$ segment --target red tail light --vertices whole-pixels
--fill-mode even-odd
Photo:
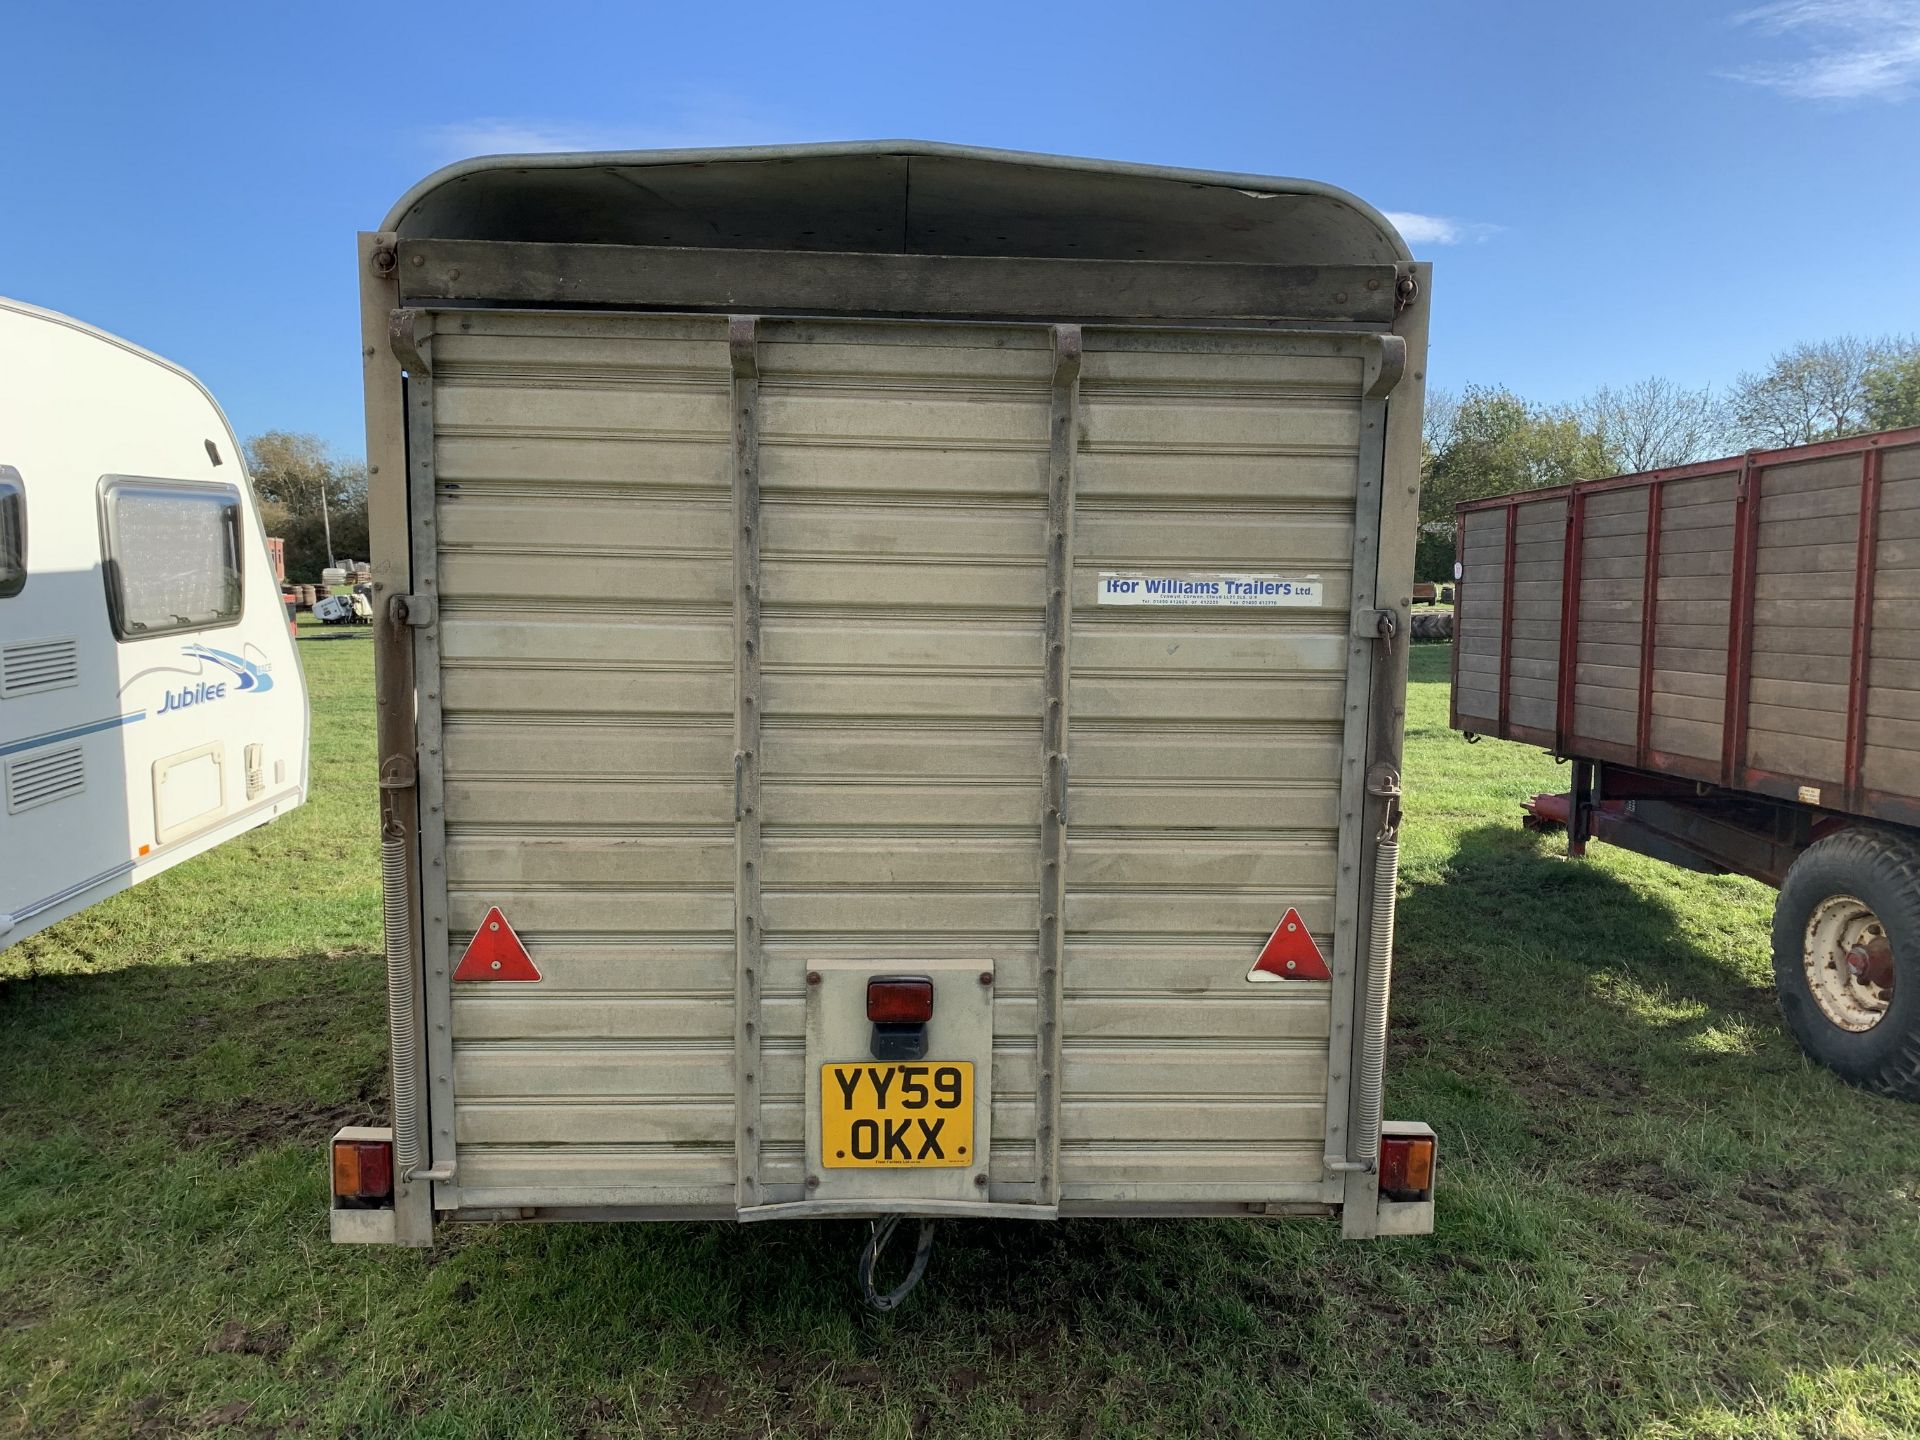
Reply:
[[[387,1200],[393,1193],[393,1170],[392,1147],[390,1141],[335,1140],[332,1149],[332,1186],[335,1199],[353,1201]]]
[[[867,991],[867,1016],[870,1021],[881,1024],[924,1024],[930,1020],[933,997],[932,980],[922,977],[875,977],[869,980]]]
[[[1383,1195],[1396,1200],[1424,1199],[1432,1190],[1436,1141],[1430,1136],[1386,1136],[1381,1141],[1379,1172],[1380,1189]]]

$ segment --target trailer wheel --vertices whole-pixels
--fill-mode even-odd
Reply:
[[[1806,1053],[1853,1084],[1899,1098],[1920,1102],[1920,844],[1889,832],[1855,827],[1814,843],[1794,862],[1780,891],[1773,920],[1773,950],[1777,990],[1785,1021]]]

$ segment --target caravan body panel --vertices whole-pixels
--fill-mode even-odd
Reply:
[[[0,501],[25,562],[0,600],[0,763],[4,768],[5,810],[0,822],[0,945],[11,943],[302,803],[307,788],[307,709],[304,683],[239,445],[215,403],[192,377],[152,355],[67,318],[0,301],[0,366],[8,418],[0,433]]]

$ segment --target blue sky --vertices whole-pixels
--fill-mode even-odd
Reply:
[[[212,387],[243,434],[273,427],[315,431],[346,455],[362,452],[353,243],[413,181],[451,159],[509,148],[612,148],[909,137],[1325,179],[1403,216],[1416,253],[1436,262],[1432,374],[1439,385],[1500,381],[1546,401],[1653,374],[1719,385],[1791,342],[1837,334],[1920,331],[1920,0],[1547,3],[835,5],[697,4],[178,4],[18,6],[5,21],[8,96],[0,129],[0,292],[78,315],[188,365]]]

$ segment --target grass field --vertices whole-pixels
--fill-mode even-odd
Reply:
[[[301,645],[315,701],[314,800],[295,815],[0,954],[0,1436],[1267,1436],[1901,1436],[1920,1431],[1920,1110],[1854,1092],[1803,1063],[1778,1023],[1766,978],[1767,891],[1742,880],[1695,877],[1612,851],[1576,864],[1517,826],[1517,800],[1564,774],[1538,753],[1490,741],[1470,748],[1445,729],[1445,647],[1417,648],[1389,1114],[1433,1121],[1444,1145],[1438,1231],[1431,1239],[1349,1246],[1320,1221],[947,1225],[926,1283],[902,1313],[864,1312],[852,1279],[861,1227],[849,1224],[451,1229],[431,1253],[333,1248],[327,1239],[321,1146],[335,1124],[376,1115],[385,1089],[375,850],[369,646],[364,635],[315,634]]]

